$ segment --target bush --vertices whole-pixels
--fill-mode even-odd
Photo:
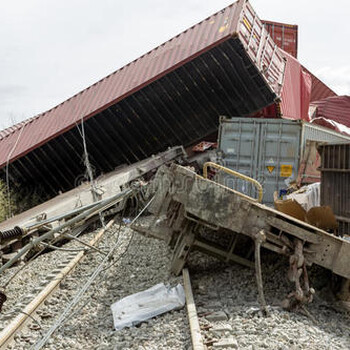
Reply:
[[[0,179],[0,222],[1,222],[7,219],[11,216],[13,216],[25,211],[39,204],[48,199],[46,195],[39,188],[39,191],[28,191],[28,189],[10,189],[10,197],[9,195],[6,183],[5,181]]]
[[[7,187],[6,183],[2,180],[0,178],[0,222],[1,222],[7,219],[9,215],[10,210],[9,206],[8,195]],[[15,208],[13,204],[11,204],[11,212],[15,211]]]

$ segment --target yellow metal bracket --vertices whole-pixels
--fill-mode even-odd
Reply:
[[[251,198],[256,201],[261,202],[263,197],[263,189],[260,183],[254,179],[235,171],[220,165],[213,162],[206,162],[203,166],[203,177],[207,179],[208,171],[208,167],[212,167],[222,171],[228,174],[236,177],[251,183],[257,188],[258,192],[258,198]]]

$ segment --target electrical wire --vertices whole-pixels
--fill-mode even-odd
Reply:
[[[3,286],[3,291],[7,287],[10,282],[17,276],[19,272],[23,270],[24,267],[28,266],[28,264],[44,251],[47,247],[44,247],[39,251],[24,264],[20,269],[15,272]],[[77,252],[81,251],[85,251],[87,253],[91,252],[92,250],[88,248],[86,249],[68,249],[56,247],[46,243],[42,242],[41,243],[42,245],[46,245],[47,246],[52,247],[57,250],[62,250],[72,252],[77,251]],[[14,310],[6,313],[2,313],[3,315],[14,314],[18,312],[18,311]],[[33,319],[41,328],[41,326],[38,321],[33,318],[32,316],[28,315],[28,316]],[[109,234],[108,233],[111,229],[109,228],[105,230],[105,234]],[[24,311],[20,311],[19,312],[27,315]],[[40,334],[43,335],[41,331],[40,330]]]
[[[11,282],[23,269],[29,265],[29,263],[39,256],[46,248],[47,247],[43,247],[29,259],[16,271],[15,272],[1,287],[4,291]]]
[[[22,265],[1,287],[4,291],[6,288],[16,276],[34,260],[46,250],[48,248],[44,245],[47,244],[57,248],[59,248],[53,245],[58,242],[58,237],[54,237],[47,243],[43,244],[44,242],[39,243],[43,245],[43,246],[41,249],[39,246],[39,250]],[[63,236],[64,232],[59,236],[61,237]],[[91,250],[89,249],[84,249],[87,250]]]
[[[126,248],[124,249],[123,253],[119,255],[117,260],[110,264],[104,269],[100,272],[105,272],[99,279],[98,282],[100,282],[105,279],[106,276],[106,271],[116,264],[125,256],[129,249],[129,247],[133,239],[135,234],[135,230],[132,230],[132,233]],[[64,322],[66,322],[73,317],[83,309],[91,300],[91,298],[88,298],[86,302],[78,309],[69,315],[64,319]],[[116,241],[119,242],[120,235],[122,224],[122,219],[125,215],[122,215],[119,223],[119,227],[117,231],[117,234]],[[97,287],[99,287],[99,284],[96,284],[92,293],[90,294],[94,294],[96,291]],[[138,211],[135,207],[134,213]],[[133,222],[129,224],[131,225],[131,224],[136,221],[136,217]],[[124,207],[123,214],[124,214],[125,213],[125,209]],[[143,212],[146,208],[146,207],[142,210]],[[150,201],[150,202],[154,199],[152,198]],[[150,203],[148,203],[147,208],[148,206]]]
[[[78,125],[77,126],[79,132],[82,138],[83,142],[83,162],[86,169],[87,177],[89,181],[94,202],[98,201],[99,199],[97,195],[97,188],[93,175],[92,167],[90,162],[89,155],[87,147],[85,132],[84,121],[83,116],[81,119],[81,131]],[[100,220],[103,227],[105,227],[105,221],[102,213],[99,213]]]
[[[6,164],[6,182],[7,196],[8,216],[9,219],[12,215],[11,200],[11,193],[9,177],[9,161],[11,156],[16,148],[25,126],[27,125],[27,122],[24,122],[14,145],[10,151],[7,157]],[[84,157],[84,165],[86,166],[89,177],[90,183],[91,184],[94,201],[97,201],[96,190],[93,179],[93,175],[91,165],[89,159],[89,155],[87,151],[87,148],[85,135],[84,122],[82,117],[81,119],[82,131],[81,133],[78,126],[78,129],[83,139]],[[28,265],[29,262],[33,260],[43,252],[47,248],[45,247],[40,250],[32,257],[12,276],[11,275],[10,279],[1,287],[6,288],[8,284],[12,281],[15,276]],[[105,224],[103,215],[100,211],[99,215],[102,226],[105,228]]]
[[[46,247],[54,250],[70,252],[77,252],[86,251],[92,250],[89,248],[81,248],[83,249],[76,248],[78,249],[70,248],[63,248],[59,247],[43,242],[40,243],[40,244]]]
[[[103,276],[99,276],[99,280],[97,281],[96,281],[94,289],[90,294],[94,294],[97,290],[97,288],[100,288],[100,284],[98,284],[106,279],[107,271],[112,267],[116,265],[126,254],[129,250],[129,248],[133,240],[135,235],[135,231],[133,230],[132,229],[132,233],[126,248],[124,250],[113,263],[110,264],[100,272],[104,272]],[[91,298],[87,298],[87,301],[78,309],[73,312],[64,319],[64,323],[71,319],[78,313],[83,309],[85,308],[85,306],[91,302]],[[122,221],[121,219],[119,229],[117,236],[117,241],[119,238],[120,230]],[[150,201],[154,200],[152,198]],[[148,202],[147,206],[150,204]],[[131,225],[134,221],[130,224]],[[134,211],[137,212],[137,210]]]

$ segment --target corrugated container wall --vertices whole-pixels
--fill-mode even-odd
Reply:
[[[285,66],[285,62],[279,49],[268,34],[248,0],[240,0],[195,25],[47,112],[0,132],[0,178],[6,179],[7,174],[14,186],[26,187],[29,191],[43,185],[46,193],[54,194],[71,189],[86,170],[82,160],[83,150],[80,130],[77,126],[84,120],[85,137],[91,163],[97,176],[125,163],[130,164],[177,145],[188,146],[203,139],[217,130],[219,115],[247,116],[271,104],[280,98]]]
[[[286,51],[280,50],[286,63],[284,77],[280,99],[281,100],[261,110],[250,117],[279,118],[301,120],[309,121],[308,109],[309,109],[310,96],[312,92],[312,78],[309,73],[305,72],[300,62]]]
[[[312,83],[310,75],[302,70],[302,66],[299,61],[287,53],[282,51],[283,54],[286,61],[286,67],[284,81],[282,89],[280,107],[281,114],[284,119],[292,119],[309,121],[308,111],[312,87]]]
[[[249,2],[244,0],[240,0],[204,20],[113,73],[54,108],[38,116],[21,123],[0,133],[0,166],[4,166],[6,163],[22,156],[53,138],[76,126],[82,119],[86,120],[103,111],[145,87],[157,82],[166,75],[190,62],[182,72],[177,71],[176,82],[163,81],[160,90],[169,89],[170,100],[175,101],[183,91],[189,91],[189,87],[185,86],[179,91],[172,86],[190,80],[193,86],[209,83],[212,91],[218,88],[222,106],[226,104],[234,107],[239,115],[248,115],[272,103],[280,94],[285,66],[284,59],[269,35]],[[126,118],[135,113],[136,121],[132,128],[139,127],[141,117],[131,109]],[[191,95],[201,94],[210,100],[202,90]],[[232,88],[232,92],[227,90],[224,82]],[[152,135],[148,140],[155,140],[158,136]],[[176,102],[177,108],[186,104]],[[228,73],[223,65],[230,66]],[[208,78],[202,71],[210,72]],[[186,117],[182,123],[186,123],[190,118]],[[168,110],[177,110],[172,107],[167,106]],[[193,119],[203,117],[196,114]],[[14,142],[18,146],[12,151]],[[199,82],[192,82],[198,76]],[[142,101],[148,100],[142,96]],[[179,73],[186,73],[184,77]]]
[[[282,23],[270,21],[262,20],[263,23],[266,29],[278,47],[289,53],[291,55],[297,58],[298,46],[298,25],[293,25]]]
[[[273,193],[288,186],[290,182],[297,179],[299,171],[300,160],[302,159],[307,140],[325,142],[350,142],[350,138],[341,134],[325,128],[300,121],[296,121],[276,119],[246,118],[221,118],[218,143],[219,147],[219,160],[225,166],[255,179],[261,183],[264,189],[263,203],[273,206]],[[256,197],[255,189],[244,181],[232,179],[220,174],[220,182],[224,181],[226,185],[252,197]]]
[[[339,224],[338,232],[341,236],[345,234],[350,235],[350,143],[345,144],[332,144],[319,146],[318,150],[321,155],[321,204],[330,206],[335,214]]]

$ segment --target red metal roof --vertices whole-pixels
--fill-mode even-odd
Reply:
[[[310,100],[311,102],[320,100],[329,97],[333,96],[337,96],[337,94],[330,88],[318,78],[307,69],[303,66],[303,70],[305,71],[311,76],[312,80],[312,84],[311,95]]]
[[[283,76],[284,64],[280,53],[273,46],[273,41],[267,36],[263,38],[265,47],[263,56],[256,57],[260,35],[263,36],[262,25],[259,29],[259,20],[255,20],[255,14],[247,1],[240,0],[234,3],[180,34],[77,94],[71,98],[46,112],[15,125],[0,132],[0,167],[24,155],[59,135],[71,129],[83,119],[86,120],[118,102],[156,80],[228,39],[239,34],[243,41],[249,39],[246,49],[251,58],[255,60],[271,89],[278,95],[280,88],[279,83]],[[254,26],[254,35],[249,33]],[[244,8],[244,15],[241,13]],[[251,24],[256,23],[257,27]]]
[[[311,84],[311,77],[307,73],[303,71],[302,66],[297,59],[286,52],[282,51],[287,63],[286,66],[285,74],[281,96],[281,101],[280,106],[282,117],[286,119],[300,119],[308,121],[309,120],[308,113],[308,109],[310,100]]]
[[[313,118],[320,118],[322,117],[326,119],[331,120],[344,125],[350,128],[350,96],[334,96],[318,101],[314,101],[309,105],[317,107],[316,114]]]
[[[298,26],[282,23],[263,20],[262,21],[269,32],[272,38],[278,46],[286,52],[293,56],[297,59],[298,32]],[[306,68],[302,65],[302,69],[308,73],[311,76],[312,82],[310,101],[316,101],[332,96],[337,96],[337,94],[318,78],[313,74]]]
[[[318,106],[319,102],[323,106],[329,103],[329,105],[326,109],[320,108],[321,112],[330,115],[333,113],[338,114],[333,109],[344,111],[341,106],[344,105],[339,99],[329,100],[324,98],[331,97],[338,97],[329,87],[303,66],[301,65],[299,61],[286,52],[281,49],[281,52],[286,60],[286,66],[285,73],[281,95],[281,101],[279,104],[275,103],[254,114],[253,117],[277,118],[281,116],[286,119],[301,119],[309,121],[308,108],[312,101],[317,101],[312,103]],[[338,101],[333,104],[327,101]]]

